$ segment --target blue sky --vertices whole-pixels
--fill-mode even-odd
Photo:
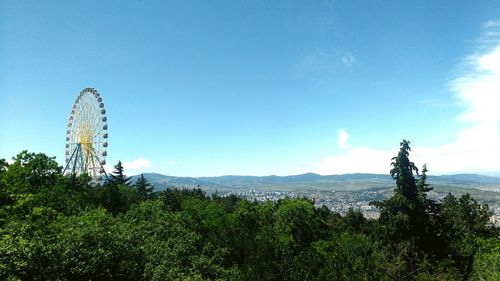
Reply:
[[[411,140],[414,147],[413,157],[417,165],[428,164],[431,173],[479,172],[484,173],[500,172],[500,164],[490,159],[500,155],[500,135],[498,131],[500,116],[491,105],[500,105],[500,71],[494,62],[500,62],[500,4],[494,1],[286,1],[1,1],[0,6],[0,158],[9,158],[24,149],[55,156],[63,164],[66,125],[73,102],[81,89],[91,85],[100,91],[108,112],[110,139],[108,164],[123,160],[130,174],[153,171],[176,176],[209,176],[229,174],[262,175],[276,174],[283,175],[310,172],[333,174],[352,172],[388,172],[391,158],[403,137]]]

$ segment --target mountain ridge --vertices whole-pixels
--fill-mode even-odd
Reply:
[[[347,191],[350,186],[354,190],[364,187],[393,186],[394,182],[390,175],[386,174],[366,173],[356,173],[325,175],[321,175],[313,173],[307,173],[295,175],[281,176],[272,175],[266,176],[228,175],[209,177],[180,177],[164,175],[159,173],[143,173],[144,177],[159,190],[173,186],[190,187],[200,187],[210,189],[302,189],[313,189],[317,188],[321,189],[341,187]],[[500,185],[500,177],[489,176],[471,173],[461,173],[463,174],[437,175],[428,176],[427,182],[431,185],[444,185],[471,188],[478,188],[484,186],[493,186]],[[136,175],[131,177],[133,182],[140,176]]]

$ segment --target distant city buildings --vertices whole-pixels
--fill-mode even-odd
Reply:
[[[375,219],[379,217],[379,210],[368,203],[373,200],[359,200],[359,197],[367,197],[361,193],[354,193],[337,198],[333,198],[327,194],[318,192],[309,194],[302,193],[281,191],[265,190],[252,189],[248,191],[235,193],[239,197],[252,201],[262,202],[269,201],[276,202],[281,199],[288,197],[290,198],[305,197],[313,200],[316,207],[326,206],[332,211],[344,215],[351,209],[357,210],[361,211],[364,216],[369,219]],[[232,194],[231,192],[224,195]],[[366,192],[368,193],[375,193],[373,192]],[[373,194],[372,195],[368,197],[373,197]]]
[[[264,202],[269,201],[276,202],[287,197],[291,198],[304,197],[312,199],[316,207],[326,206],[332,211],[344,215],[351,209],[356,210],[361,212],[366,219],[377,219],[380,215],[379,210],[375,207],[368,204],[373,201],[383,200],[387,194],[382,190],[369,190],[347,191],[328,191],[330,192],[320,191],[302,192],[252,189],[252,190],[236,192],[229,192],[222,195],[234,194],[240,197],[251,201]],[[500,202],[489,202],[489,207],[493,214],[490,218],[490,222],[500,228]],[[429,194],[429,198],[436,200],[441,199],[444,195],[433,191]]]

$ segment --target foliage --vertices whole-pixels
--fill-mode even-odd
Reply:
[[[287,198],[274,202],[252,202],[233,196],[206,195],[201,189],[181,189],[173,187],[157,193],[142,175],[134,185],[130,185],[120,161],[109,181],[94,185],[88,176],[64,177],[54,158],[23,151],[14,158],[12,165],[0,159],[0,280],[363,280],[497,280],[499,276],[500,245],[497,230],[486,223],[491,212],[468,195],[457,198],[450,194],[440,202],[428,201],[426,193],[432,189],[427,183],[426,166],[419,176],[414,164],[409,160],[410,143],[403,140],[398,156],[393,159],[391,173],[396,183],[395,195],[386,200],[373,203],[381,209],[380,220],[367,220],[359,210],[349,210],[345,216],[332,212],[324,206],[317,209],[312,201],[304,198]]]
[[[470,279],[474,281],[485,280],[500,280],[500,239],[491,238],[489,239],[479,239],[478,244],[478,250],[474,257],[473,267],[471,277]]]
[[[109,182],[110,182],[117,185],[130,185],[131,177],[127,177],[124,173],[124,168],[121,161],[120,161],[114,166],[115,170],[109,176]]]
[[[409,141],[403,140],[400,144],[400,150],[397,156],[392,159],[390,174],[396,182],[396,187],[394,196],[381,202],[373,202],[374,205],[380,208],[380,230],[382,235],[395,242],[412,241],[412,244],[422,250],[426,251],[433,248],[432,244],[436,240],[432,232],[431,222],[436,206],[435,202],[427,199],[426,193],[433,189],[426,183],[427,175],[426,177],[427,167],[423,165],[422,174],[419,179],[415,179],[415,175],[418,176],[418,170],[415,165],[409,158],[409,153],[411,150]]]
[[[134,187],[143,199],[146,199],[151,197],[153,193],[154,188],[147,180],[142,173],[134,185]]]

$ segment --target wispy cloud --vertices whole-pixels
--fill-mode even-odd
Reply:
[[[356,56],[350,52],[345,52],[334,50],[320,50],[308,54],[299,59],[299,60],[295,65],[302,68],[308,68],[318,70],[330,70],[346,68],[351,69],[357,62]]]
[[[500,104],[500,46],[497,46],[488,53],[478,56],[473,60],[469,71],[462,76],[458,78],[451,83],[451,87],[459,101],[466,107],[466,111],[459,117],[466,121],[475,121],[481,123],[491,123],[498,124],[500,121],[500,111],[498,107]]]
[[[460,75],[449,83],[452,93],[464,110],[457,118],[463,122],[468,128],[461,131],[453,142],[433,147],[422,147],[414,143],[411,159],[418,165],[427,163],[431,172],[436,174],[468,172],[500,172],[498,161],[500,157],[500,109],[500,40],[494,45],[489,44],[498,38],[492,38],[491,29],[500,27],[500,19],[484,23],[485,34],[482,38],[490,37],[486,45],[478,45],[478,52],[465,58]],[[329,174],[359,172],[367,172],[388,173],[390,160],[397,153],[397,144],[396,149],[392,151],[361,147],[347,149],[343,155],[329,157],[325,159],[318,165],[316,172],[323,174]],[[339,148],[341,142],[339,137]]]
[[[300,67],[317,68],[319,68],[327,66],[331,64],[333,60],[333,56],[332,52],[328,51],[315,51],[317,52],[310,53],[300,58],[296,65]]]
[[[344,149],[346,149],[350,147],[347,143],[349,136],[349,134],[343,129],[342,129],[338,131],[338,136],[339,136],[337,144],[339,148]]]
[[[478,48],[482,50],[485,48],[489,48],[493,45],[500,43],[500,19],[495,19],[497,20],[491,20],[484,23],[483,28],[484,26],[484,31],[477,41],[478,45]]]
[[[488,21],[484,24],[484,28],[488,29],[489,28],[496,27],[500,27],[500,19],[496,19],[498,20],[492,20]]]
[[[172,160],[168,161],[165,163],[168,165],[177,165],[178,163],[178,161]]]

